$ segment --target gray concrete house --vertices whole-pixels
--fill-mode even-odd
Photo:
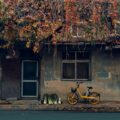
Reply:
[[[9,54],[4,53],[4,57],[1,57],[0,62],[0,99],[7,99],[11,98],[22,99],[41,99],[44,93],[55,93],[59,96],[64,100],[66,100],[66,96],[70,89],[70,88],[75,86],[77,81],[82,81],[81,89],[84,93],[86,86],[93,86],[94,90],[102,94],[100,99],[108,101],[119,101],[120,95],[120,66],[119,62],[120,58],[119,53],[119,48],[115,47],[111,49],[110,47],[104,44],[99,44],[91,45],[88,43],[83,43],[81,42],[76,44],[70,43],[54,45],[45,44],[42,50],[39,54],[34,54],[30,49],[24,49],[19,51],[19,57],[14,58],[10,58]],[[1,56],[3,56],[3,52],[4,51],[0,52]]]
[[[70,92],[70,88],[75,86],[77,82],[82,81],[81,89],[84,93],[86,86],[93,86],[94,90],[95,91],[101,94],[101,101],[120,101],[120,41],[120,3],[117,4],[116,1],[110,0],[100,0],[102,1],[94,0],[95,1],[89,0],[84,1],[77,0],[75,1],[65,0],[65,4],[55,1],[51,4],[49,1],[43,0],[39,2],[38,0],[39,4],[34,2],[30,3],[20,2],[20,3],[15,10],[15,18],[14,16],[7,20],[6,24],[10,23],[16,26],[17,23],[18,28],[24,28],[22,32],[18,37],[19,37],[21,41],[30,42],[31,38],[34,43],[36,39],[38,43],[42,42],[35,37],[42,39],[43,36],[36,36],[40,34],[38,33],[43,33],[42,29],[44,28],[47,32],[45,33],[49,36],[49,32],[51,32],[51,39],[48,41],[42,43],[42,48],[39,53],[33,53],[33,51],[25,46],[22,42],[15,45],[16,55],[12,49],[0,49],[0,99],[8,99],[12,98],[19,99],[41,100],[44,94],[49,94],[56,93],[64,102],[66,99],[67,93]],[[50,23],[57,20],[60,22],[63,30],[57,32],[55,24],[50,26]],[[69,28],[69,32],[67,31],[71,35],[71,39],[68,38],[64,41],[62,36],[66,30],[65,27]],[[41,12],[48,16],[44,17],[43,15],[34,16],[40,13],[36,11],[39,10],[44,10]],[[60,41],[54,41],[54,36],[61,37]],[[16,20],[18,15],[18,23],[14,22],[13,17],[15,20]],[[6,32],[1,30],[0,35]],[[9,34],[11,31],[11,25],[8,32]],[[33,4],[34,14],[32,8],[31,10],[31,6]],[[0,41],[0,47],[2,43],[3,44],[1,39]],[[55,30],[51,29],[51,28],[55,26]],[[56,45],[52,44],[52,42],[56,42]],[[32,21],[31,18],[37,18]],[[25,10],[28,5],[27,12]],[[27,20],[26,21],[25,16],[26,14]],[[35,23],[33,26],[31,22]],[[8,34],[7,39],[10,38]],[[31,20],[28,20],[29,16]],[[13,29],[16,34],[16,30]],[[21,40],[22,36],[24,40]],[[4,28],[4,26],[1,28],[0,29]],[[39,26],[41,27],[39,30]],[[59,10],[64,9],[61,11]],[[50,29],[49,31],[46,30]],[[11,6],[10,9],[11,12]]]

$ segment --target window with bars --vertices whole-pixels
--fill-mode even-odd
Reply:
[[[75,80],[73,81],[78,80],[83,81],[83,80],[87,81],[90,80],[90,53],[88,52],[80,52],[76,51],[78,52],[74,51],[76,52],[63,52],[62,55],[62,80]]]

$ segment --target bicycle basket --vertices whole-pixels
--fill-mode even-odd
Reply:
[[[78,90],[75,88],[71,88],[71,92],[74,93]]]

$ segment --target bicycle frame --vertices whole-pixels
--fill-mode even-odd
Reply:
[[[100,94],[96,92],[89,91],[89,90],[93,88],[91,87],[86,87],[88,88],[88,93],[87,91],[85,95],[82,95],[79,84],[76,85],[78,86],[74,89],[75,88],[71,88],[71,92],[67,95],[67,99],[69,104],[74,105],[81,99],[83,99],[83,101],[87,102],[94,105],[99,103],[100,99]]]
[[[90,96],[86,96],[81,94],[80,89],[78,86],[77,91],[78,93],[80,98],[83,99],[94,99],[96,97]]]

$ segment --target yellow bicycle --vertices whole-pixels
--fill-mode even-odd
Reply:
[[[80,99],[81,100],[86,101],[89,103],[94,105],[99,103],[100,101],[100,93],[90,91],[94,88],[90,86],[91,87],[87,87],[87,90],[84,94],[84,95],[81,94],[80,85],[81,84],[77,82],[77,86],[75,88],[71,88],[71,91],[72,92],[68,93],[67,98],[68,103],[72,105],[74,105],[78,103]]]

